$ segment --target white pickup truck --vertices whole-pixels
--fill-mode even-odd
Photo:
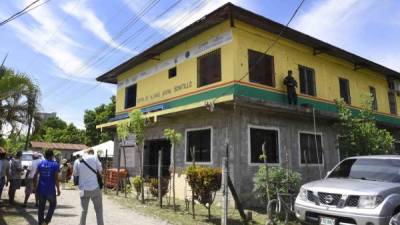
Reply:
[[[329,172],[325,179],[308,183],[303,185],[297,198],[295,204],[295,209],[296,217],[301,221],[307,224],[328,225],[399,225],[398,220],[400,209],[400,156],[362,156],[348,158],[339,163],[334,169]]]

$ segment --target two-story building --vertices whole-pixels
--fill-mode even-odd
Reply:
[[[268,164],[288,167],[302,173],[305,181],[318,178],[337,163],[340,157],[338,142],[339,133],[336,100],[342,97],[354,111],[361,107],[362,95],[366,93],[373,95],[376,118],[379,125],[391,131],[396,138],[400,138],[399,128],[400,124],[398,97],[400,73],[290,28],[284,31],[280,40],[267,51],[285,26],[229,3],[97,78],[98,81],[117,84],[117,97],[116,116],[110,122],[97,126],[102,129],[113,128],[121,121],[126,120],[131,110],[140,109],[152,122],[146,132],[145,150],[143,158],[145,176],[156,176],[157,152],[162,147],[166,156],[163,163],[168,166],[170,162],[169,143],[163,136],[164,128],[172,128],[183,134],[183,139],[177,147],[177,167],[182,169],[192,163],[191,149],[195,146],[195,159],[197,164],[220,167],[222,158],[225,154],[225,142],[229,143],[230,167],[234,185],[243,198],[252,196],[252,178],[261,163],[262,144],[266,142]],[[283,80],[290,69],[297,81],[298,105],[289,105]],[[138,173],[138,156],[135,150],[127,149],[128,168],[132,174]]]

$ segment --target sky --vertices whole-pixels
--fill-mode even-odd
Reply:
[[[40,86],[41,92],[40,103],[42,112],[56,112],[59,117],[84,129],[83,117],[85,109],[92,109],[101,104],[110,102],[110,97],[116,93],[116,85],[98,83],[95,78],[169,36],[229,1],[223,0],[60,0],[51,0],[11,22],[0,27],[0,60],[8,54],[5,65],[30,76]],[[305,2],[292,22],[290,27],[400,72],[400,0],[305,0]],[[232,3],[285,25],[301,0],[231,0]],[[0,1],[0,22],[30,4],[33,0]],[[36,5],[47,1],[41,0]]]

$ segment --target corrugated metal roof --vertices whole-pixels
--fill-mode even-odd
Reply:
[[[109,71],[98,77],[96,81],[99,81],[116,84],[118,75],[142,63],[179,44],[208,29],[229,19],[236,19],[257,27],[264,30],[278,35],[285,26],[281,24],[232,4],[233,3],[228,3],[199,20],[171,36],[130,59]],[[326,54],[346,60],[354,64],[355,69],[365,68],[388,76],[400,78],[400,73],[391,69],[354,54],[305,34],[288,27],[282,35],[282,37],[286,38],[313,48],[316,54]]]
[[[57,143],[39,142],[31,141],[30,143],[32,148],[39,149],[45,149],[64,150],[68,150],[75,151],[82,150],[87,148],[89,147],[84,144],[75,144],[61,143]]]

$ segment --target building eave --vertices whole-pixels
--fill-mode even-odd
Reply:
[[[230,19],[242,21],[246,23],[274,34],[279,34],[284,27],[284,25],[276,22],[232,4],[228,3],[167,38],[121,64],[100,76],[96,79],[97,81],[116,84],[117,82],[117,76],[146,61],[153,58],[185,41],[186,41],[212,27]],[[353,64],[355,69],[368,69],[385,75],[392,78],[400,78],[400,73],[391,69],[330,44],[293,29],[287,27],[284,33],[283,31],[282,37],[313,48],[315,54],[326,54],[343,59]]]

